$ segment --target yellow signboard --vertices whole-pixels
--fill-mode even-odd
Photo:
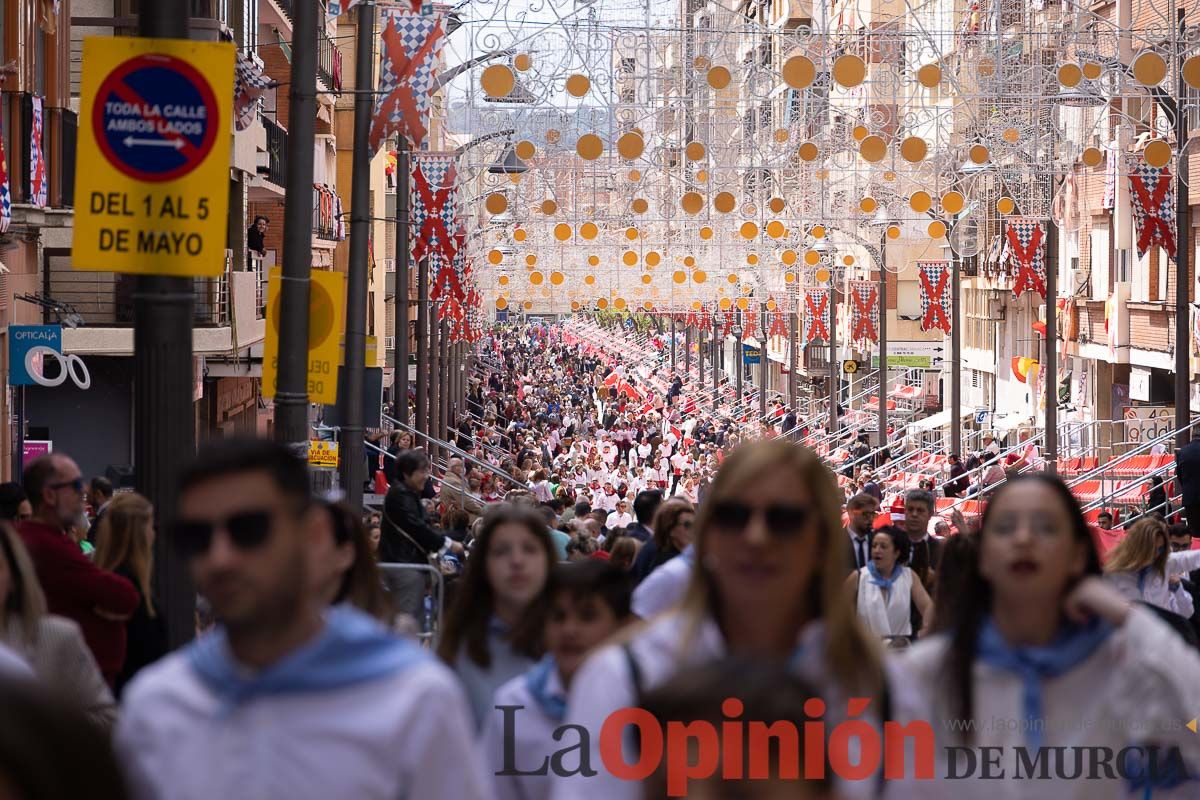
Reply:
[[[339,444],[336,442],[320,440],[310,440],[308,464],[313,467],[320,467],[337,468],[339,460]]]
[[[73,267],[78,270],[181,276],[218,276],[224,271],[231,147],[234,44],[124,37],[88,37],[84,41],[75,192]]]
[[[369,335],[365,337],[365,367],[373,367],[378,365],[378,342],[377,337]],[[345,366],[345,336],[342,336],[339,345],[339,366]]]
[[[346,293],[344,274],[314,269],[311,273],[309,314],[308,384],[308,400],[313,403],[334,404],[337,398],[338,368],[340,344],[343,329]],[[275,267],[269,272],[262,378],[262,395],[271,399],[276,392],[278,362],[281,268]]]

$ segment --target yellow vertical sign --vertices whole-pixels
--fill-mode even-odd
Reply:
[[[346,292],[344,274],[330,271],[313,270],[311,274],[309,316],[308,369],[308,400],[313,403],[334,404],[337,399],[338,367],[340,346],[343,330]],[[281,269],[277,267],[270,270],[268,284],[266,331],[263,356],[262,393],[264,397],[273,398],[276,392],[279,340]]]

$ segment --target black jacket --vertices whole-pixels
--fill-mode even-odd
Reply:
[[[427,524],[420,501],[416,494],[403,483],[398,483],[391,486],[385,498],[379,550],[380,561],[384,563],[427,563],[426,553],[435,553],[441,549],[444,543],[444,536]],[[409,536],[420,546],[420,550],[410,541]]]

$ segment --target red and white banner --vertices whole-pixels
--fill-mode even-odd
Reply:
[[[1045,279],[1046,275],[1045,252],[1045,223],[1041,220],[1023,217],[1010,217],[1006,222],[1006,236],[1008,249],[1016,269],[1016,278],[1013,288],[1014,297],[1020,297],[1025,291],[1036,291],[1044,298],[1046,294]]]
[[[865,341],[878,342],[879,307],[877,286],[873,283],[868,281],[851,281],[850,286],[850,295],[852,303],[852,311],[851,322],[852,329],[851,338],[856,341]]]
[[[948,335],[951,331],[950,316],[946,305],[951,274],[948,261],[942,260],[917,261],[922,307],[921,330],[926,331],[938,328]]]
[[[803,340],[806,345],[818,340],[826,342],[830,341],[829,327],[830,295],[829,288],[811,288],[805,290],[804,327],[804,335]]]

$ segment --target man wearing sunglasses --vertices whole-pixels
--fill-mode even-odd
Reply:
[[[84,555],[79,546],[66,532],[83,511],[84,485],[80,469],[72,459],[61,453],[52,453],[38,458],[27,466],[23,475],[23,488],[33,507],[33,518],[18,523],[17,529],[34,563],[38,579],[45,594],[49,612],[72,619],[78,624],[104,676],[111,681],[121,669],[125,660],[126,634],[124,621],[132,615],[140,603],[139,595],[130,582],[111,572],[99,569]]]
[[[269,441],[227,440],[208,446],[182,474],[178,515],[167,536],[184,557],[197,590],[208,600],[219,624],[213,632],[142,671],[128,688],[115,742],[138,797],[230,798],[485,797],[488,791],[473,746],[473,728],[462,692],[452,673],[414,642],[395,638],[364,613],[344,605],[325,608],[319,593],[321,543],[332,537],[330,516],[311,497],[307,465],[283,446]]]

